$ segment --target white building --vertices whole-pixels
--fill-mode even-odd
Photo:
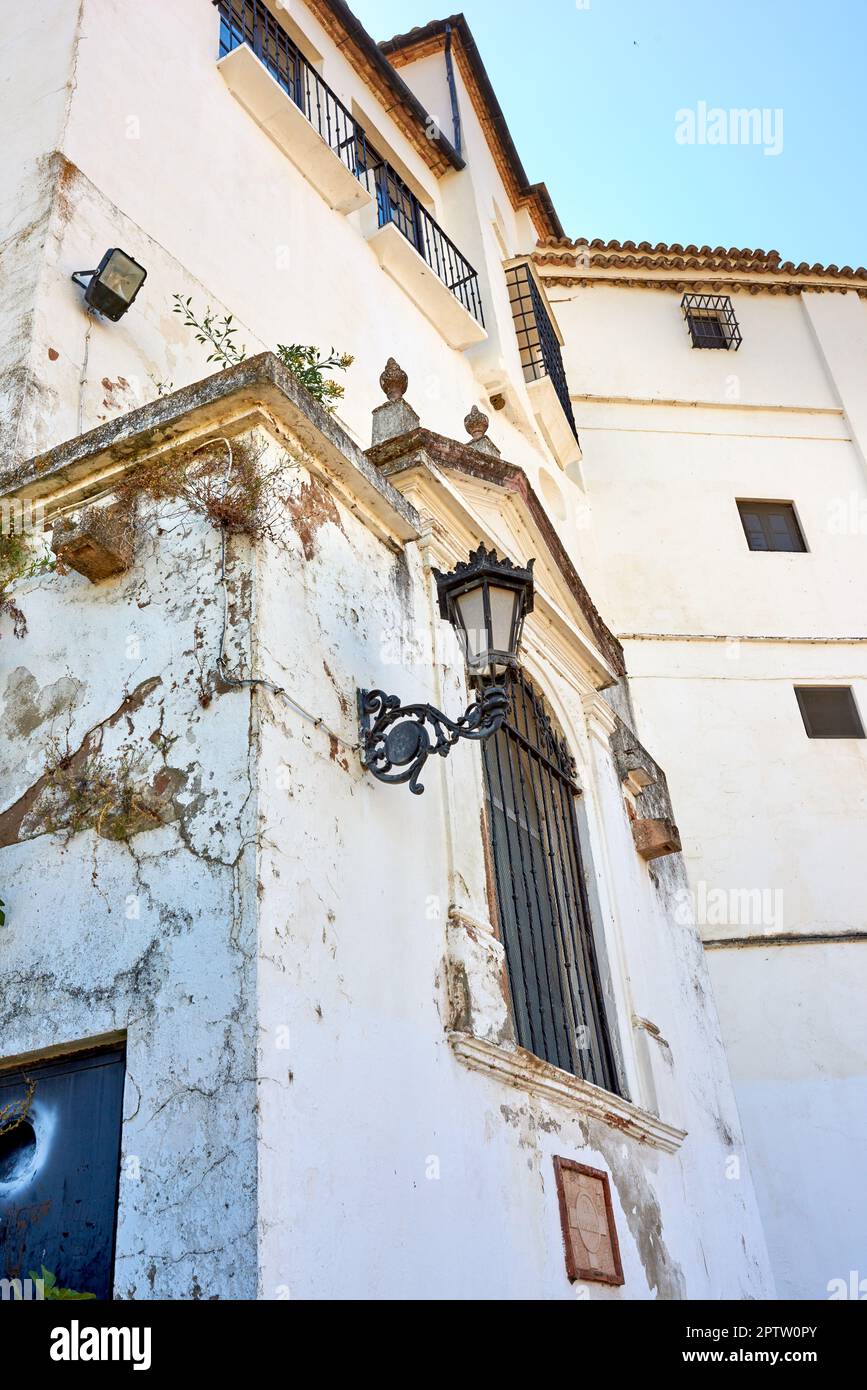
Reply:
[[[6,81],[2,357],[4,521],[44,516],[63,569],[18,578],[0,622],[3,1050],[0,1131],[0,1274],[23,1277],[38,1254],[63,1284],[131,1297],[771,1298],[778,1291],[814,1298],[863,1259],[864,1219],[852,1197],[864,1138],[855,972],[863,950],[853,852],[864,807],[864,742],[807,741],[793,687],[850,685],[864,708],[860,611],[865,273],[780,266],[774,256],[577,245],[566,239],[544,185],[529,185],[467,26],[457,18],[377,47],[340,0],[129,5],[44,3],[16,14],[0,52]],[[481,546],[535,569],[535,595],[504,729],[425,764],[423,796],[378,781],[360,758],[356,691],[376,689],[459,716],[472,698],[459,645],[436,609],[436,579]],[[73,276],[118,246],[148,272],[134,305],[116,323],[88,311]],[[271,350],[289,341],[354,355],[336,417],[321,410]],[[794,503],[806,553],[752,554],[736,502]],[[248,359],[215,374],[173,299],[232,319]],[[730,296],[743,344],[723,324],[716,353],[692,352],[682,294]],[[266,535],[226,534],[223,489],[243,508],[245,467],[268,479]],[[778,527],[760,508],[745,525]]]
[[[827,1298],[830,1283],[863,1268],[867,1234],[858,1178],[867,1155],[866,1035],[861,1004],[867,968],[862,844],[867,823],[867,636],[865,620],[867,306],[864,270],[782,265],[778,254],[675,247],[595,246],[543,248],[535,258],[568,339],[567,366],[584,449],[584,478],[600,548],[584,567],[598,601],[623,642],[638,725],[665,766],[682,824],[692,900],[704,938],[779,1293],[790,1297]],[[684,295],[722,299],[742,339],[737,350],[693,351],[679,303]]]

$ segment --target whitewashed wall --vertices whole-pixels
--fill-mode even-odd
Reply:
[[[695,909],[706,940],[783,935],[807,936],[808,945],[712,950],[709,961],[781,1296],[827,1297],[829,1283],[865,1266],[867,1227],[858,1188],[867,1142],[867,1058],[856,997],[863,971],[867,741],[808,740],[792,688],[797,684],[849,684],[867,720],[867,650],[864,595],[867,587],[867,478],[861,440],[863,394],[853,379],[867,368],[867,305],[853,294],[737,295],[733,301],[744,341],[738,353],[691,350],[677,293],[605,286],[559,290],[552,284],[584,452],[583,466],[596,546],[584,544],[585,566],[600,605],[624,643],[639,729],[666,769],[681,823]],[[793,500],[808,546],[807,554],[765,554],[748,551],[735,499]]]
[[[445,668],[429,662],[441,635],[418,552],[382,537],[290,447],[283,461],[284,539],[250,554],[240,542],[231,570],[230,636],[233,661],[253,642],[244,669],[267,677],[328,727],[315,728],[283,695],[217,690],[201,705],[201,676],[214,657],[221,622],[215,533],[197,524],[150,536],[129,576],[94,587],[80,576],[48,577],[21,594],[31,632],[12,648],[17,666],[5,693],[13,717],[29,691],[26,741],[8,746],[17,797],[38,781],[50,739],[71,713],[71,742],[102,720],[107,757],[131,744],[176,771],[168,824],[115,846],[85,828],[67,840],[39,832],[38,799],[4,852],[7,912],[4,983],[6,1056],[125,1029],[129,1046],[117,1288],[124,1297],[251,1296],[254,1258],[259,1296],[574,1297],[564,1265],[551,1157],[574,1157],[609,1170],[627,1285],[620,1291],[585,1285],[582,1298],[762,1297],[770,1293],[763,1242],[697,933],[671,916],[678,869],[650,873],[636,855],[602,723],[588,730],[582,696],[530,635],[531,671],[547,692],[578,759],[592,896],[612,978],[612,1017],[633,1102],[690,1131],[679,1152],[661,1152],[606,1123],[466,1070],[449,1047],[449,910],[459,893],[462,911],[487,916],[478,749],[467,745],[427,771],[424,797],[381,786],[363,773],[355,752],[354,688],[367,682],[454,708],[466,698],[449,637]],[[659,1027],[669,1059],[652,1068],[636,1049],[632,1013],[639,1010]],[[111,723],[125,695],[145,678],[158,678],[141,709]]]

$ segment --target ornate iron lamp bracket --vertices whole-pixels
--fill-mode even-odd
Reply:
[[[428,757],[435,754],[445,758],[460,739],[483,740],[495,734],[504,723],[509,698],[502,684],[491,684],[483,688],[478,697],[458,720],[453,720],[429,704],[401,705],[398,697],[379,690],[358,690],[358,703],[362,762],[377,780],[389,784],[408,783],[412,794],[421,795],[425,789],[418,779]]]

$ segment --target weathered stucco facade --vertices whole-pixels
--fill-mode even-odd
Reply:
[[[807,997],[813,965],[780,977],[772,948],[705,952],[690,897],[697,884],[786,887],[802,872],[804,921],[853,925],[851,879],[827,916],[809,915],[829,843],[813,843],[814,865],[745,824],[738,772],[768,747],[756,706],[786,674],[777,648],[743,646],[735,681],[719,682],[718,647],[668,641],[679,634],[776,633],[774,598],[741,566],[731,610],[706,564],[708,542],[678,533],[677,496],[782,496],[781,463],[810,475],[818,447],[839,471],[835,488],[862,489],[858,390],[842,383],[847,327],[826,309],[807,310],[795,369],[771,367],[774,314],[828,301],[861,333],[857,275],[839,296],[748,300],[740,403],[728,410],[720,354],[689,354],[675,289],[583,286],[589,254],[566,242],[545,188],[528,184],[463,21],[448,34],[461,133],[454,124],[442,25],[377,50],[338,0],[268,7],[307,62],[477,273],[483,326],[393,223],[379,226],[369,180],[306,132],[305,119],[245,44],[217,60],[221,17],[207,0],[132,6],[88,0],[18,14],[5,46],[11,153],[3,172],[2,469],[7,502],[41,506],[56,549],[95,524],[121,526],[116,574],[96,576],[92,560],[19,580],[11,591],[28,631],[0,614],[2,753],[0,986],[3,1076],[108,1041],[126,1046],[114,1287],[117,1297],[772,1298],[766,1229],[786,1291],[821,1297],[824,1264],[856,1259],[843,1207],[802,1285],[785,1272],[802,1257],[779,1213],[782,1133],[799,1163],[798,1127],[830,1128],[825,1075],[835,1067],[848,1097],[864,1074],[856,1046],[841,1061],[820,1009],[781,1067],[779,1038]],[[423,797],[377,783],[359,760],[356,690],[378,688],[458,714],[470,697],[456,638],[437,615],[433,569],[449,570],[480,544],[535,566],[536,599],[521,660],[574,756],[586,890],[620,1095],[590,1084],[517,1047],[491,866],[482,760],[472,744],[427,764]],[[147,470],[225,457],[228,472],[250,457],[267,473],[274,503],[263,535],[229,534],[200,508],[135,493]],[[624,1282],[568,1281],[553,1158],[607,1174]],[[561,345],[584,454],[548,376],[526,381],[503,267],[528,266]],[[87,313],[71,277],[111,246],[123,246],[149,273],[133,309],[116,324]],[[269,349],[290,340],[354,354],[336,417],[318,407]],[[233,315],[248,360],[212,376],[172,297]],[[836,632],[858,632],[860,552],[820,572]],[[863,805],[863,757],[847,745],[825,790],[830,840],[847,787],[850,836]],[[849,674],[855,646],[808,649],[797,676]],[[623,315],[637,313],[666,346],[633,362],[623,357]],[[844,1010],[851,965],[813,944],[789,949],[820,958]],[[383,408],[378,375],[393,355],[410,377],[406,397]],[[787,635],[825,636],[819,604],[802,632],[804,588],[792,597]],[[489,435],[467,439],[461,422],[475,402],[490,415]],[[745,1148],[728,1066],[731,1058],[752,1140]],[[808,805],[790,835],[803,842],[817,824]],[[819,1052],[820,1099],[805,1060]],[[33,1121],[51,1131],[36,1088]],[[854,1170],[857,1147],[831,1150]],[[38,48],[41,88],[27,80]],[[677,438],[689,399],[689,442]],[[772,826],[757,796],[750,815]]]

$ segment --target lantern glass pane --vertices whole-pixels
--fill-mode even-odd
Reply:
[[[467,660],[471,666],[476,666],[489,648],[489,637],[486,626],[484,608],[484,586],[480,585],[455,597],[455,606],[465,638]]]
[[[514,655],[513,643],[516,609],[520,596],[517,590],[490,585],[489,590],[493,649],[501,653],[510,653]]]

